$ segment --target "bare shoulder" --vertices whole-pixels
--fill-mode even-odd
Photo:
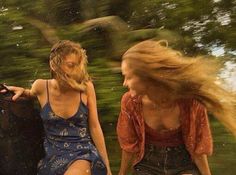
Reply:
[[[86,81],[87,88],[94,89],[94,85],[92,81],[88,81],[87,83]]]
[[[38,79],[37,80],[36,79],[32,85],[32,86],[31,90],[33,94],[38,95],[42,94],[45,90],[46,88],[45,89],[46,82],[47,80],[42,79]]]
[[[95,93],[95,89],[92,81],[88,81],[86,84],[87,88],[87,93],[88,95],[92,93]]]
[[[87,98],[87,102],[89,109],[91,106],[95,106],[96,104],[96,95],[93,83],[91,82],[93,81],[88,81],[87,83],[86,81],[86,86],[87,86],[86,90]]]

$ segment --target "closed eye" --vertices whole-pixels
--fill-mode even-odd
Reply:
[[[69,68],[74,68],[80,65],[77,63],[68,62],[64,62],[65,65]]]

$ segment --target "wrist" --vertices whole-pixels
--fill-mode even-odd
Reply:
[[[26,96],[26,89],[24,88],[22,88],[22,95],[25,96]]]
[[[29,97],[30,97],[30,93],[27,89],[23,88],[22,91],[22,96]]]

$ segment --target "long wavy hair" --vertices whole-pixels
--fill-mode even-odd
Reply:
[[[79,91],[86,91],[86,83],[90,78],[87,71],[87,58],[86,51],[82,48],[80,44],[67,40],[62,40],[53,45],[53,46],[51,50],[49,60],[51,69],[50,69],[52,77],[53,78],[57,79],[59,83],[59,85],[63,86],[64,85],[69,85],[70,87]],[[75,54],[79,59],[79,64],[75,76],[72,76],[67,74],[61,69],[61,65],[63,62],[64,58],[71,54]]]
[[[224,89],[218,76],[219,71],[222,65],[223,64],[215,59],[200,57],[195,57],[195,58],[184,56],[179,52],[167,47],[168,43],[162,39],[162,41],[146,40],[135,45],[126,51],[121,59],[126,60],[126,61],[130,69],[145,82],[153,83],[166,89],[174,96],[174,99],[189,98],[194,98],[204,104],[208,111],[211,113],[229,129],[236,137],[236,124],[235,120],[236,112],[236,101],[235,94]]]

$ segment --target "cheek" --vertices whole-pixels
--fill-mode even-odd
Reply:
[[[78,74],[77,73],[77,71],[76,70],[72,68],[64,67],[63,70],[64,72],[70,75]]]
[[[68,72],[68,68],[67,67],[62,65],[61,68],[61,70],[65,72],[66,74]]]
[[[146,85],[141,81],[139,80],[141,79],[137,79],[134,84],[134,88],[141,92],[141,91],[145,91],[146,89]]]
[[[141,84],[139,84],[138,86],[137,84],[137,89],[139,89],[141,91],[145,91],[146,89],[146,87]]]
[[[140,87],[140,82],[136,79],[132,80],[129,82],[130,87],[134,89],[140,89],[141,85]]]

